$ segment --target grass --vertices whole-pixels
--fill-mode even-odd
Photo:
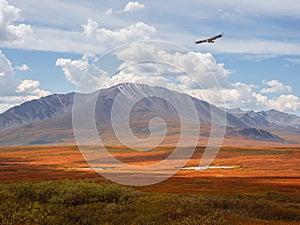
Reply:
[[[289,154],[289,155],[293,153],[294,152],[288,149],[290,148],[284,148],[280,149],[272,148],[268,149],[266,148],[257,148],[259,149],[251,148],[245,148],[227,147],[222,147],[220,151],[221,152],[231,153],[235,153],[241,155],[284,155]]]
[[[126,225],[153,224],[177,225],[182,224],[190,225],[207,224],[223,225],[232,224],[300,224],[300,195],[291,195],[274,192],[255,194],[216,195],[202,194],[193,195],[189,194],[169,194],[147,193],[134,190],[130,188],[113,184],[99,184],[92,182],[77,182],[66,180],[65,181],[30,183],[25,183],[0,185],[0,221],[1,225],[25,224],[32,225],[36,224],[47,225],[77,225],[122,224]]]

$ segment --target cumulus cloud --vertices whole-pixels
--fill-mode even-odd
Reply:
[[[56,61],[56,66],[61,66],[62,70],[64,73],[67,80],[76,85],[77,85],[81,78],[84,73],[88,67],[89,65],[87,61],[85,60],[74,60],[62,58],[58,58]]]
[[[20,12],[21,14],[21,10],[12,5],[9,5],[7,1],[5,0],[0,0],[0,34],[1,32],[0,39],[0,43],[8,44],[13,45],[17,45],[22,44],[32,36],[33,32],[30,26],[22,23],[18,23],[21,19]]]
[[[123,12],[127,12],[126,13],[142,10],[145,9],[145,5],[140,3],[136,1],[131,1],[127,3],[123,10]]]
[[[83,73],[85,78],[81,81],[81,85],[87,88],[85,90],[90,92],[97,89],[107,87],[126,82],[141,83],[155,86],[159,86],[185,93],[219,106],[231,108],[239,107],[245,109],[263,110],[274,109],[291,112],[300,110],[300,100],[297,96],[290,94],[284,95],[283,93],[292,91],[290,87],[276,80],[270,81],[264,81],[264,84],[269,86],[270,90],[264,89],[261,90],[255,85],[238,82],[233,83],[229,81],[228,77],[231,72],[225,68],[223,64],[216,61],[212,54],[188,51],[189,52],[179,52],[167,47],[162,48],[162,43],[158,46],[154,44],[156,42],[146,42],[142,43],[138,42],[118,49],[109,57],[115,57],[120,63],[115,72],[111,76],[101,68],[101,58],[94,57],[92,61],[85,56],[80,60],[58,59],[56,64],[61,67],[67,79],[74,84],[78,85]],[[267,93],[278,93],[283,95],[277,96],[266,96]]]
[[[40,92],[39,87],[39,81],[31,80],[23,80],[17,87],[16,92],[19,93],[27,94],[31,95],[34,94],[38,94]]]
[[[15,72],[10,62],[0,50],[0,75],[1,73],[0,80],[0,112],[2,112],[8,108],[26,101],[42,97],[50,94],[50,92],[43,90],[39,88],[39,82],[32,80],[20,80],[15,78]]]
[[[24,64],[20,66],[15,66],[14,69],[18,71],[28,71],[30,69],[28,65]]]
[[[253,97],[254,89],[253,91],[254,87],[255,86],[238,82],[236,83],[232,83],[231,87],[225,88],[219,87],[217,87],[204,90],[197,89],[199,90],[189,90],[188,93],[193,96],[200,98],[206,101],[219,106],[225,106],[229,108],[238,108],[236,107],[248,109],[251,104],[251,106],[255,105],[256,100],[254,96]]]
[[[270,104],[271,108],[280,109],[278,110],[287,111],[299,111],[300,109],[300,101],[299,97],[298,97],[294,95],[288,94],[290,95],[281,95],[277,98],[276,99],[272,99],[270,100]]]
[[[120,43],[129,41],[149,39],[154,32],[155,34],[156,30],[154,26],[152,26],[148,25],[142,22],[138,22],[134,24],[132,24],[127,27],[119,29],[113,30],[108,29],[104,28],[101,28],[97,22],[91,19],[88,19],[87,24],[83,25],[82,26],[84,30],[83,32],[86,36],[91,38],[95,38],[99,41],[103,42],[107,42]]]
[[[263,88],[261,91],[261,93],[290,93],[292,90],[293,89],[289,86],[284,84],[277,80],[273,80],[267,81],[264,80],[263,83],[264,84],[270,87],[266,88]]]
[[[227,70],[222,63],[218,63],[215,59],[212,54],[208,53],[192,52],[192,51],[183,53],[177,52],[159,50],[149,44],[144,44],[138,43],[116,53],[117,58],[123,62],[119,67],[120,73],[111,79],[115,81],[147,83],[151,85],[161,86],[186,93],[219,106],[226,106],[229,108],[234,108],[238,107],[246,109],[250,109],[265,110],[274,108],[278,110],[291,112],[300,110],[299,106],[300,102],[297,96],[291,95],[282,95],[278,97],[270,97],[262,95],[264,93],[290,93],[293,89],[289,86],[283,84],[277,80],[263,81],[264,84],[270,87],[262,89],[261,93],[257,93],[257,86],[239,82],[233,83],[229,82],[228,77],[232,72]]]
[[[227,88],[231,86],[226,77],[231,73],[223,67],[225,65],[217,63],[214,57],[209,53],[191,52],[181,53],[179,52],[171,53],[166,50],[158,50],[155,46],[148,43],[135,43],[116,53],[116,57],[123,62],[120,67],[124,73],[131,74],[135,74],[139,76],[144,75],[149,77],[154,76],[160,77],[161,76],[169,77],[179,84],[185,89],[206,89],[218,86]],[[142,62],[145,61],[145,63],[140,63],[136,64],[135,62]]]
[[[291,94],[285,95],[281,95],[278,97],[270,98],[270,99],[266,96],[263,95],[259,93],[255,93],[254,96],[256,97],[257,103],[261,105],[265,108],[270,109],[276,109],[282,111],[294,112],[300,110],[300,101],[299,97],[296,96]]]
[[[89,91],[126,82],[143,83],[150,85],[160,86],[184,92],[195,89],[209,89],[217,87],[228,88],[233,87],[231,83],[227,81],[227,77],[230,72],[225,69],[223,64],[218,64],[212,55],[193,52],[181,53],[170,53],[164,50],[158,50],[154,45],[141,43],[138,42],[113,53],[115,58],[122,63],[116,68],[116,72],[110,78],[107,71],[102,70],[97,57],[89,57],[83,56],[83,58],[78,60],[65,59],[61,58],[57,59],[56,66],[60,66],[67,80],[76,85],[81,81],[81,85],[87,86]],[[84,74],[85,79],[81,80]]]
[[[291,112],[300,112],[300,100],[297,96],[290,94],[270,97],[262,94],[261,92],[259,93],[254,89],[258,88],[254,85],[237,82],[238,83],[233,83],[231,88],[215,88],[203,90],[187,90],[187,93],[193,96],[197,97],[214,104],[220,106],[224,105],[229,108],[241,108],[247,110],[266,110],[275,109],[280,111]]]
[[[67,80],[73,84],[80,87],[80,91],[85,91],[90,92],[100,88],[103,83],[108,77],[108,73],[97,66],[95,62],[98,60],[97,57],[89,54],[84,54],[82,58],[77,60],[74,60],[62,58],[58,58],[56,61],[56,66],[60,66]]]

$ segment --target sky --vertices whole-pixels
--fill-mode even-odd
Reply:
[[[300,115],[300,4],[298,0],[279,1],[275,0],[254,1],[220,0],[204,1],[200,0],[172,1],[172,3],[160,0],[146,1],[68,0],[39,1],[35,0],[0,0],[0,113],[23,102],[56,93],[67,93],[77,91],[88,92],[125,82],[145,83],[151,85],[160,86],[186,93],[217,105],[229,108],[241,108],[245,110],[267,110],[274,109]],[[206,43],[195,46],[194,41],[216,35],[224,32],[224,36],[212,44]]]

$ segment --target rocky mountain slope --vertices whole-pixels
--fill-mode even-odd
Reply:
[[[119,85],[88,94],[78,94],[72,93],[68,94],[52,95],[39,99],[26,102],[10,109],[0,115],[0,145],[19,145],[65,143],[74,142],[72,118],[72,110],[78,111],[82,112],[83,127],[85,122],[85,117],[94,113],[96,125],[99,135],[103,135],[107,138],[115,138],[112,134],[111,114],[113,105],[118,96],[124,96],[119,103],[116,119],[117,123],[123,123],[126,118],[129,119],[131,128],[137,135],[149,135],[149,121],[155,117],[160,117],[165,121],[168,128],[172,128],[168,135],[173,132],[173,135],[180,132],[180,113],[184,121],[192,126],[204,126],[209,127],[211,124],[211,109],[214,113],[215,124],[226,124],[227,128],[234,135],[242,136],[249,139],[273,141],[283,141],[280,138],[265,130],[256,128],[257,125],[262,126],[270,124],[274,124],[277,119],[277,115],[286,115],[279,112],[270,111],[267,116],[263,116],[259,114],[255,115],[248,112],[225,112],[221,109],[204,101],[192,97],[184,94],[159,87],[153,87],[141,84],[124,83]],[[191,101],[194,105],[199,119],[199,123],[192,120],[192,111],[185,102]],[[137,96],[151,96],[146,98],[142,98],[130,108],[129,118],[124,114],[130,103]],[[290,124],[296,124],[297,118],[289,117]],[[88,109],[94,103],[94,111],[89,114]],[[76,96],[76,105],[74,105],[74,96]],[[286,120],[281,118],[282,123]]]
[[[234,115],[240,119],[245,123],[251,126],[260,126],[258,127],[270,126],[281,127],[299,129],[300,131],[300,117],[290,114],[278,111],[273,109],[268,111],[262,111],[256,112],[252,110],[250,111],[244,111],[240,109],[229,109],[228,112]]]

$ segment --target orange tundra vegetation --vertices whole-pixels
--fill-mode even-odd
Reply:
[[[161,183],[149,186],[136,188],[141,190],[153,192],[186,193],[199,193],[203,192],[216,193],[234,193],[276,191],[291,193],[299,193],[300,189],[300,148],[296,147],[222,147],[212,165],[217,166],[232,166],[232,169],[208,169],[204,171],[186,170],[181,170],[173,177]],[[31,181],[35,182],[49,180],[74,179],[95,180],[98,182],[109,182],[96,172],[90,169],[76,146],[33,146],[23,147],[9,147],[0,149],[0,179],[2,183],[7,183],[27,181]],[[143,166],[155,163],[166,158],[171,153],[174,148],[170,147],[162,147],[152,151],[144,152],[133,151],[122,146],[110,147],[110,151],[113,156],[126,163]],[[186,166],[198,166],[204,149],[198,146],[193,156],[188,162]]]

